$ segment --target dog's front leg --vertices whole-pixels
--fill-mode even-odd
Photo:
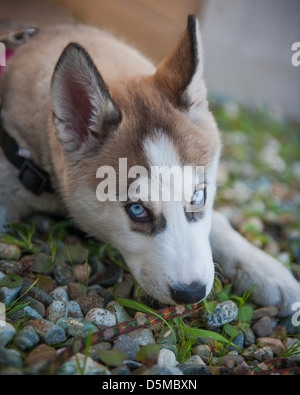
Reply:
[[[234,292],[241,295],[243,292],[248,291],[256,284],[251,296],[253,301],[261,305],[277,305],[280,310],[280,315],[285,316],[292,313],[292,307],[295,302],[300,302],[300,285],[289,271],[278,261],[266,253],[260,250],[251,244],[233,229],[225,217],[221,214],[214,211],[210,239],[213,253],[214,261],[219,264],[225,275],[233,284]]]

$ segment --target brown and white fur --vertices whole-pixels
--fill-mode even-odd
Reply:
[[[199,24],[195,17],[189,16],[187,28],[167,57],[157,68],[137,51],[107,33],[94,28],[80,25],[62,25],[43,28],[38,34],[17,50],[0,80],[0,100],[4,127],[20,146],[30,151],[32,160],[50,174],[57,195],[45,193],[38,197],[25,189],[18,180],[18,171],[6,158],[0,148],[0,229],[13,220],[30,215],[37,211],[52,213],[62,211],[71,215],[81,228],[92,235],[115,246],[123,255],[129,267],[141,286],[158,300],[168,303],[192,303],[207,296],[212,289],[214,278],[214,262],[218,263],[225,274],[233,281],[236,292],[244,292],[256,285],[251,297],[258,303],[264,305],[278,305],[283,316],[290,313],[294,302],[300,301],[300,286],[288,270],[273,258],[251,245],[233,230],[225,218],[213,210],[218,162],[221,148],[219,133],[213,117],[208,108],[205,85],[202,77],[203,61]],[[202,214],[189,219],[185,212],[186,202],[144,202],[151,215],[151,222],[138,223],[129,216],[124,203],[116,201],[99,202],[96,197],[96,190],[100,180],[95,177],[99,166],[113,166],[118,173],[119,158],[128,158],[128,169],[132,166],[205,166],[205,180],[195,180],[195,184],[205,182],[207,189],[207,200]]]

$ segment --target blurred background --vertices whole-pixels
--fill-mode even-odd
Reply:
[[[156,63],[164,57],[185,27],[187,14],[192,13],[199,14],[205,51],[205,78],[210,92],[221,98],[229,98],[244,103],[267,106],[278,116],[289,116],[300,120],[300,67],[293,66],[291,62],[292,52],[292,43],[300,41],[300,0],[84,0],[0,0],[0,20],[6,19],[25,22],[35,25],[39,25],[73,19],[108,29],[134,45]]]

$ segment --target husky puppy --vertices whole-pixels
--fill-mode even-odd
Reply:
[[[143,289],[162,302],[173,304],[193,303],[202,300],[211,292],[214,280],[214,261],[220,265],[224,273],[233,283],[237,293],[248,291],[256,284],[252,296],[255,302],[264,305],[278,305],[281,315],[290,315],[294,303],[300,300],[300,285],[286,268],[273,258],[250,244],[234,230],[223,216],[213,210],[218,164],[221,146],[219,133],[213,115],[209,112],[203,74],[203,60],[201,39],[198,20],[193,16],[189,16],[186,29],[175,46],[157,68],[136,50],[103,31],[82,25],[62,25],[46,27],[16,50],[0,78],[1,133],[9,135],[18,147],[18,157],[26,156],[49,180],[31,191],[25,176],[33,172],[28,162],[20,169],[10,159],[5,146],[0,147],[0,227],[2,231],[10,221],[28,216],[37,211],[52,213],[62,211],[71,215],[83,230],[105,242],[112,244],[121,252],[133,274]],[[124,185],[121,194],[127,193],[136,174],[130,176],[119,167],[121,157],[126,159],[127,168],[160,169],[151,173],[151,181],[164,180],[155,184],[160,188],[163,183],[172,184],[166,173],[170,167],[202,167],[204,171],[193,174],[189,197],[180,201],[142,198],[137,188],[125,199],[109,199],[101,201],[97,193],[100,183],[105,180],[103,169],[114,169],[116,186]],[[149,178],[140,170],[139,187],[148,186]],[[45,187],[48,181],[55,193]]]

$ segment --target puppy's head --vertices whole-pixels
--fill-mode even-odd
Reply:
[[[52,82],[52,94],[54,109],[54,122],[58,138],[62,145],[66,161],[63,194],[72,215],[82,228],[102,240],[110,243],[120,250],[137,280],[147,292],[162,302],[173,303],[194,303],[204,298],[211,290],[214,278],[214,267],[209,241],[212,208],[216,187],[216,177],[220,148],[219,136],[215,122],[208,109],[205,86],[202,76],[203,68],[202,49],[198,20],[190,15],[187,28],[176,45],[157,69],[154,75],[110,83],[108,87],[88,54],[77,44],[70,44],[64,51],[56,67]]]

